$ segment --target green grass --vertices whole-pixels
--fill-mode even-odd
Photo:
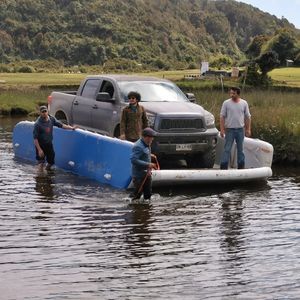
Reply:
[[[0,115],[23,114],[28,114],[36,112],[38,107],[42,104],[47,104],[47,97],[51,91],[47,90],[34,89],[26,90],[20,89],[15,91],[11,90],[1,91],[0,94]]]
[[[260,138],[273,144],[275,151],[275,160],[283,160],[296,161],[300,162],[300,89],[288,90],[256,89],[255,87],[246,87],[241,96],[248,101],[252,117],[253,137]],[[52,74],[46,73],[16,74],[0,74],[0,114],[9,115],[16,111],[23,114],[36,112],[39,105],[47,103],[47,97],[56,86],[78,85],[87,74]],[[228,86],[240,84],[235,81],[224,80],[225,87],[222,89],[221,83],[218,79],[204,80],[183,80],[184,75],[192,74],[196,74],[198,70],[190,70],[188,71],[176,71],[150,72],[145,75],[148,75],[175,80],[180,87],[186,92],[190,91],[195,94],[199,104],[215,115],[218,128],[219,126],[219,113],[223,101],[229,97],[227,92]],[[300,87],[300,68],[284,68],[275,70],[270,73],[273,79],[280,81],[282,85],[284,80],[289,85],[293,87]],[[48,89],[40,89],[40,86],[48,86]]]
[[[52,85],[79,84],[82,79],[85,78],[86,74],[72,74],[50,73],[0,73],[0,88],[4,86],[12,86],[16,85],[20,87],[25,86],[25,87],[29,86]]]
[[[271,77],[273,79],[279,82],[278,83],[278,84],[282,84],[294,87],[299,87],[300,89],[300,68],[292,67],[288,67],[290,68],[281,68],[272,70],[269,74]]]

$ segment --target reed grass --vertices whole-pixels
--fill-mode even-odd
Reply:
[[[13,90],[9,89],[9,90],[0,91],[0,114],[5,115],[24,115],[31,114],[37,111],[38,106],[42,105],[47,103],[47,97],[50,92],[49,90],[31,89],[21,89]]]
[[[283,92],[267,90],[252,90],[241,95],[249,104],[250,111],[252,116],[252,137],[261,139],[270,143],[274,146],[274,162],[286,162],[300,164],[300,92]],[[207,91],[200,90],[195,92],[195,95],[198,100],[198,104],[202,105],[204,108],[213,113],[216,118],[216,124],[219,129],[219,114],[223,101],[229,97],[227,93],[215,90]]]

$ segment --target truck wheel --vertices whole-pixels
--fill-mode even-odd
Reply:
[[[187,159],[187,164],[189,168],[212,168],[214,165],[216,152],[215,151],[215,147],[214,149],[210,149],[210,150],[204,153],[199,153],[192,156]]]
[[[120,127],[118,124],[114,131],[114,137],[119,138],[120,136]]]
[[[66,116],[63,112],[58,112],[55,114],[55,118],[64,124],[68,125],[69,123]]]

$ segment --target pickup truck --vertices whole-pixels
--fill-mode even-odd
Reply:
[[[151,150],[161,159],[185,159],[188,167],[193,168],[211,168],[214,164],[218,131],[215,126],[214,116],[199,105],[194,103],[195,99],[193,94],[184,94],[177,85],[168,80],[151,77],[124,75],[95,75],[86,77],[81,83],[77,92],[52,92],[48,99],[48,106],[50,114],[66,124],[77,125],[83,128],[105,135],[118,138],[120,134],[120,121],[122,109],[128,104],[127,94],[131,91],[138,91],[141,95],[141,103],[146,111],[149,124],[157,133]]]

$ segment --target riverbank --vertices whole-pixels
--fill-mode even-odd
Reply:
[[[274,146],[274,163],[300,164],[300,89],[296,86],[284,86],[282,89],[279,85],[273,88],[265,89],[256,89],[252,87],[245,87],[241,95],[248,101],[252,115],[252,134],[254,138],[259,138],[268,142]],[[4,116],[21,115],[35,115],[39,106],[47,103],[47,97],[54,90],[74,90],[80,83],[87,74],[18,74],[14,77],[13,74],[1,74],[0,79],[4,81],[0,85],[0,115]],[[168,71],[170,72],[149,73],[148,75],[167,78],[176,81],[183,91],[188,92],[193,92],[197,98],[197,102],[215,115],[217,127],[219,127],[219,113],[223,100],[229,97],[227,92],[228,86],[238,85],[238,82],[230,81],[224,81],[222,86],[218,79],[203,80],[183,79],[184,71]],[[194,70],[190,70],[188,74],[193,74]]]

